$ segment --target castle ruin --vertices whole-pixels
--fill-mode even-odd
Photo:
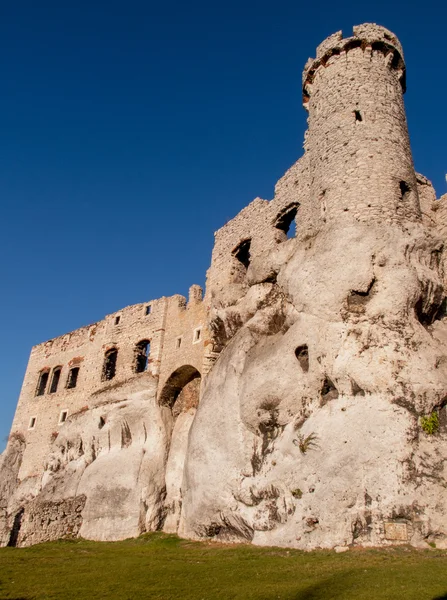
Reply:
[[[403,543],[447,547],[446,448],[447,434],[446,195],[438,199],[430,182],[414,170],[403,100],[406,69],[401,45],[393,33],[376,24],[363,24],[345,39],[340,31],[326,39],[304,66],[303,103],[309,117],[303,155],[277,183],[272,201],[256,199],[216,233],[204,298],[200,286],[191,286],[188,300],[178,295],[123,308],[103,320],[32,348],[7,448],[0,458],[0,545],[24,546],[68,535],[97,540],[118,540],[159,529],[195,539],[213,539],[308,549]]]

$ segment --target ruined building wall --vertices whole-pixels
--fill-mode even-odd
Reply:
[[[26,446],[19,474],[20,480],[41,475],[52,443],[65,423],[78,413],[88,411],[101,404],[108,393],[124,385],[131,385],[133,380],[147,380],[147,388],[159,383],[160,390],[173,371],[185,364],[191,364],[201,373],[205,341],[207,337],[205,310],[199,286],[192,286],[188,304],[184,297],[179,295],[130,306],[107,316],[101,321],[33,347],[31,353],[11,431],[24,437]],[[150,341],[150,353],[146,370],[136,374],[136,345],[143,340]],[[117,349],[115,375],[109,381],[104,378],[105,354],[112,349]],[[36,394],[42,372],[48,374],[48,380],[43,394]],[[61,368],[57,391],[51,392],[52,380],[56,368]],[[67,388],[72,368],[79,368],[75,387]],[[192,339],[196,330],[201,330],[199,339]],[[181,349],[176,347],[176,340],[181,337],[182,341]]]

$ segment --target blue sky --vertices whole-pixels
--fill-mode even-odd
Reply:
[[[300,83],[302,67],[319,42],[339,28],[348,36],[353,25],[372,20],[396,32],[403,43],[408,72],[407,113],[416,168],[434,182],[439,195],[446,193],[447,83],[444,50],[447,4],[438,0],[360,2],[356,1],[307,3],[295,0],[206,2],[201,0],[177,2],[79,0],[75,2],[14,0],[0,6],[0,192],[2,215],[0,222],[0,264],[2,335],[0,363],[0,451],[8,434],[31,346],[94,321],[127,305],[175,293],[186,294],[190,283],[204,284],[215,231],[256,196],[271,199],[275,182],[301,154],[306,115],[301,106]]]

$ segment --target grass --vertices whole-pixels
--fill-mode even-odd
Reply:
[[[328,551],[305,552],[275,548],[261,548],[245,545],[225,545],[184,541],[176,537],[156,533],[118,543],[98,543],[81,540],[52,542],[24,549],[0,548],[0,600],[73,600],[77,599],[162,600],[277,600],[363,599],[374,600],[447,600],[447,552],[439,550],[418,551],[407,547],[372,550],[355,549],[342,554]]]

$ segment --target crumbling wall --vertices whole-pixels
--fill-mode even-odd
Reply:
[[[15,545],[23,547],[29,546],[40,543],[70,537],[77,537],[79,533],[82,523],[82,512],[86,499],[85,495],[58,501],[49,501],[43,502],[37,499],[27,504],[22,516],[17,541]]]
[[[135,372],[135,346],[141,339],[151,340],[151,351],[147,372],[141,373],[138,377],[157,376],[160,368],[162,348],[162,338],[166,312],[167,298],[150,302],[131,306],[108,316],[102,321],[36,346],[32,349],[12,427],[13,431],[20,432],[26,440],[27,447],[19,475],[21,479],[32,476],[40,476],[43,471],[43,465],[52,441],[62,426],[61,414],[64,410],[67,417],[79,411],[85,411],[94,406],[100,391],[115,387],[137,376]],[[117,348],[118,352],[115,377],[109,381],[103,381],[104,354],[111,348]],[[41,370],[50,372],[44,395],[35,396]],[[50,393],[51,381],[54,367],[63,367],[56,393]],[[67,388],[69,370],[74,367],[80,367],[76,385],[72,390]],[[34,427],[30,428],[31,418],[35,418]],[[152,307],[150,313],[146,314],[148,306]]]

